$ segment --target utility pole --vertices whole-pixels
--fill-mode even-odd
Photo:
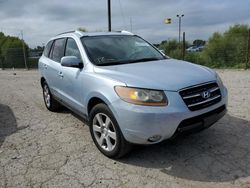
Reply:
[[[132,18],[130,16],[130,30],[132,33]]]
[[[1,69],[4,70],[4,61],[3,63],[4,59],[1,55],[1,47],[0,49],[0,59],[1,65]]]
[[[183,32],[183,50],[182,48],[183,52],[182,50],[183,60],[185,60],[185,53],[186,49],[185,36],[185,32]]]
[[[184,18],[184,14],[180,15],[177,15],[177,16],[179,19],[179,45],[181,42],[181,20],[183,16]]]
[[[111,32],[111,0],[108,0],[108,31]]]
[[[247,42],[246,55],[246,64],[245,68],[248,69],[249,67],[249,55],[250,51],[249,53],[250,49],[250,27],[248,30]]]
[[[25,44],[23,38],[23,32],[21,29],[21,38],[22,42],[23,52],[24,58],[25,68],[28,70],[27,62],[25,48]]]

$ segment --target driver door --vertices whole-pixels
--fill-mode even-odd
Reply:
[[[76,110],[81,111],[84,108],[82,100],[83,96],[83,83],[82,78],[84,73],[84,69],[77,68],[73,67],[67,67],[61,66],[62,68],[63,80],[62,89],[63,101],[65,102]],[[82,60],[80,52],[76,42],[73,38],[67,38],[67,40],[65,46],[65,56],[74,56]]]

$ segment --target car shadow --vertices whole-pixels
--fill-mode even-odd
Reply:
[[[88,119],[86,118],[84,118],[80,116],[71,110],[64,106],[61,106],[59,110],[58,109],[57,113],[66,114],[70,114],[79,120],[83,122],[83,126],[88,125]]]
[[[0,148],[2,144],[3,143],[5,138],[10,135],[17,131],[17,124],[15,116],[13,112],[10,107],[6,105],[0,104]]]
[[[164,174],[170,175],[174,177],[196,181],[213,182],[225,182],[237,179],[241,177],[246,177],[250,176],[250,122],[246,120],[235,117],[226,114],[220,121],[208,129],[198,133],[186,136],[178,137],[172,140],[169,140],[155,145],[147,146],[135,146],[134,150],[126,157],[118,160],[123,163],[146,168],[150,171],[152,169],[157,169],[156,173],[159,173],[164,176]]]

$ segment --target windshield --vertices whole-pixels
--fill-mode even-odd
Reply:
[[[101,36],[88,36],[81,39],[84,46],[91,61],[96,65],[102,66],[122,64],[142,62],[165,59],[166,57],[164,56],[157,50],[151,45],[139,37],[138,36],[118,35],[103,35]]]

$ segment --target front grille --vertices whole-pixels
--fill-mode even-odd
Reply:
[[[192,111],[199,110],[215,104],[221,101],[221,92],[219,88],[217,83],[214,82],[210,83],[212,82],[208,83],[193,86],[180,90],[179,92],[181,96],[188,108]]]

